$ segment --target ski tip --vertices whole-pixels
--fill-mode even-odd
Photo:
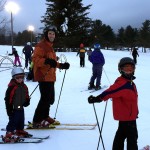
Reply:
[[[50,137],[50,135],[49,135],[44,139],[49,139]]]
[[[1,128],[1,131],[6,131],[6,129],[5,128]]]

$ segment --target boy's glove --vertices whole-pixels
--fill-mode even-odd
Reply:
[[[22,105],[25,107],[29,106],[31,104],[29,103],[31,102],[27,101]]]
[[[88,97],[88,100],[89,104],[95,103],[98,102],[96,103],[100,102],[99,103],[103,101],[100,99],[100,96],[95,97],[92,95]]]
[[[24,102],[23,106],[26,107],[30,105],[30,98],[28,99]]]
[[[57,63],[54,59],[48,58],[46,59],[45,60],[45,64],[47,64],[51,66],[51,68],[56,68],[57,64]]]
[[[69,69],[70,65],[70,64],[66,62],[67,63],[60,63],[60,69]]]

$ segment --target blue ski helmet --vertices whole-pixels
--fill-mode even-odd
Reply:
[[[94,48],[96,49],[100,49],[100,47],[101,47],[99,43],[95,43],[97,44],[94,44]]]

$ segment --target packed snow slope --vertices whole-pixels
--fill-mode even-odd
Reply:
[[[86,90],[92,73],[92,66],[88,59],[86,54],[85,63],[85,67],[81,68],[79,64],[79,58],[75,52],[56,52],[57,56],[63,56],[60,54],[64,54],[70,64],[70,69],[66,71],[65,78],[59,103],[57,114],[56,110],[63,80],[65,72],[64,70],[57,70],[57,80],[55,84],[55,102],[50,109],[50,113],[51,117],[54,117],[62,123],[78,123],[82,124],[84,123],[91,124],[96,123],[95,113],[92,105],[87,102],[87,98],[91,95],[88,91],[81,92],[82,90]],[[60,150],[96,150],[97,148],[99,133],[98,126],[93,130],[27,130],[35,136],[46,135],[50,135],[50,138],[46,140],[39,144],[14,144],[0,145],[0,149],[7,150],[13,149],[18,150],[42,150],[53,150],[51,149]],[[149,116],[150,112],[149,88],[150,82],[149,78],[150,76],[150,56],[149,49],[147,53],[144,53],[139,50],[139,57],[137,58],[137,62],[135,74],[136,78],[135,81],[138,91],[139,117],[137,120],[138,135],[139,133],[138,143],[139,149],[150,143],[149,137],[150,133],[150,124],[149,126],[150,118]],[[115,80],[120,75],[118,71],[118,64],[119,60],[123,57],[133,57],[129,51],[102,50],[106,62],[104,66],[102,77],[101,84],[110,86]],[[0,83],[1,87],[0,92],[1,97],[0,104],[0,128],[5,128],[8,122],[8,118],[6,112],[4,99],[7,86],[11,78],[11,69],[8,70],[4,67],[12,67],[12,64],[6,59],[0,67]],[[118,126],[118,122],[113,119],[112,110],[112,103],[110,99],[107,105],[106,114],[103,127],[102,134],[106,150],[111,150],[114,137]],[[32,121],[35,109],[38,103],[40,96],[39,89],[37,88],[31,97],[31,104],[25,110],[25,124],[28,121]],[[97,114],[100,126],[102,122],[106,102],[105,102],[95,104]],[[0,60],[9,53],[11,53],[11,46],[0,46]],[[30,95],[38,83],[30,81],[25,81],[29,89]],[[21,57],[21,61],[24,69],[24,56],[22,52],[23,47],[15,47]],[[100,90],[91,94],[96,95],[95,96],[101,93],[104,90]],[[6,133],[4,131],[0,131],[0,135],[4,135]],[[102,149],[102,145],[100,142],[99,150]],[[9,57],[13,60],[14,58],[13,56]],[[60,57],[63,59],[65,57]]]

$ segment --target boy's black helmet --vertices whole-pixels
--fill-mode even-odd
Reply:
[[[122,69],[123,66],[127,64],[130,64],[134,66],[135,69],[135,64],[134,60],[129,57],[125,57],[121,59],[120,60],[118,64],[118,68],[119,72],[125,77],[128,78],[132,78],[134,74],[134,72],[130,74],[126,74]]]
[[[135,68],[135,63],[133,59],[129,57],[125,57],[121,59],[120,60],[118,64],[118,67],[119,69],[125,65],[126,64],[132,64]]]

